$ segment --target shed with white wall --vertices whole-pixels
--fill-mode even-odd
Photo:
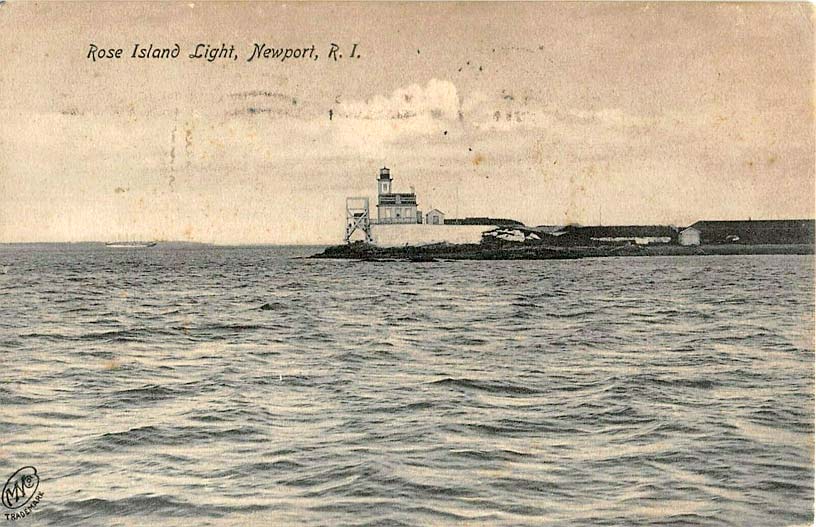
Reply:
[[[425,223],[431,225],[444,225],[445,214],[441,211],[437,209],[432,209],[425,214]]]
[[[678,241],[681,246],[693,246],[700,245],[700,231],[692,226],[681,231],[678,236]]]

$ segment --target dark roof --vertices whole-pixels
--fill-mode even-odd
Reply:
[[[816,221],[800,219],[798,220],[768,220],[746,221],[699,221],[690,226],[700,233],[701,243],[784,244],[813,244]]]
[[[415,205],[417,202],[415,193],[390,193],[386,194],[380,194],[378,197],[378,204],[383,205],[392,205],[396,204]]]
[[[506,225],[523,226],[523,223],[515,220],[500,218],[478,217],[469,217],[462,219],[450,219],[446,218],[444,221],[445,224],[456,225],[497,225],[495,226]]]
[[[676,229],[670,226],[656,225],[634,225],[630,226],[591,226],[581,227],[575,226],[564,228],[569,232],[575,232],[593,238],[629,238],[672,237],[676,235]]]
[[[814,225],[816,220],[797,219],[795,220],[721,220],[713,221],[705,220],[697,222],[689,226],[701,231],[744,230],[758,231],[763,230],[814,230]]]

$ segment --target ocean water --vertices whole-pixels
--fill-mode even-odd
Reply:
[[[0,246],[0,483],[22,466],[36,467],[42,498],[20,525],[326,525],[712,525],[807,525],[813,522],[814,342],[814,261],[812,256],[741,256],[618,258],[560,261],[383,263],[297,259],[317,248],[245,247],[156,247],[144,250],[108,249],[98,245]]]

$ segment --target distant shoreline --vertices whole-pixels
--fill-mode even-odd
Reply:
[[[402,260],[421,262],[440,260],[526,260],[571,259],[609,257],[689,256],[735,255],[814,255],[814,244],[765,244],[761,245],[733,244],[689,246],[669,245],[659,245],[639,246],[633,245],[578,247],[529,246],[525,245],[495,247],[476,244],[451,245],[447,244],[382,248],[365,244],[333,245],[310,257],[318,259],[347,259],[369,261],[379,261]]]
[[[110,241],[84,240],[86,241],[22,241],[0,242],[0,246],[7,245],[97,245],[104,246],[111,243]],[[161,240],[151,241],[145,243],[153,243],[164,246],[209,246],[214,244],[207,242],[184,241],[170,240]]]

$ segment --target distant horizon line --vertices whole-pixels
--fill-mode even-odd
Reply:
[[[217,246],[222,246],[226,247],[233,246],[277,246],[284,247],[288,246],[295,247],[321,246],[332,245],[329,243],[319,243],[315,242],[301,243],[296,243],[290,242],[286,243],[264,242],[231,242],[227,243],[219,242],[208,242],[177,240],[149,240],[161,244],[190,245]],[[49,244],[90,244],[107,245],[108,241],[91,240],[71,241],[60,241],[48,240],[46,241],[0,241],[0,245],[26,245]],[[151,247],[144,247],[148,249]]]
[[[145,239],[137,241],[148,241],[160,244],[193,245],[220,246],[224,247],[237,246],[262,246],[295,247],[324,246],[342,244],[342,239],[332,242],[320,242],[316,241],[296,242],[215,242],[188,240]],[[816,222],[816,217],[810,218],[803,218],[776,218],[772,219],[758,218],[719,220],[697,220],[683,227],[671,223],[639,224],[605,224],[587,225],[578,223],[558,224],[539,224],[532,226],[521,223],[523,227],[533,228],[540,227],[566,227],[570,226],[587,227],[621,227],[668,226],[683,230],[699,222],[728,222],[801,221],[811,221]],[[48,244],[108,244],[111,240],[27,240],[25,241],[0,241],[0,245],[25,245]],[[436,225],[436,227],[443,227],[446,225]]]

